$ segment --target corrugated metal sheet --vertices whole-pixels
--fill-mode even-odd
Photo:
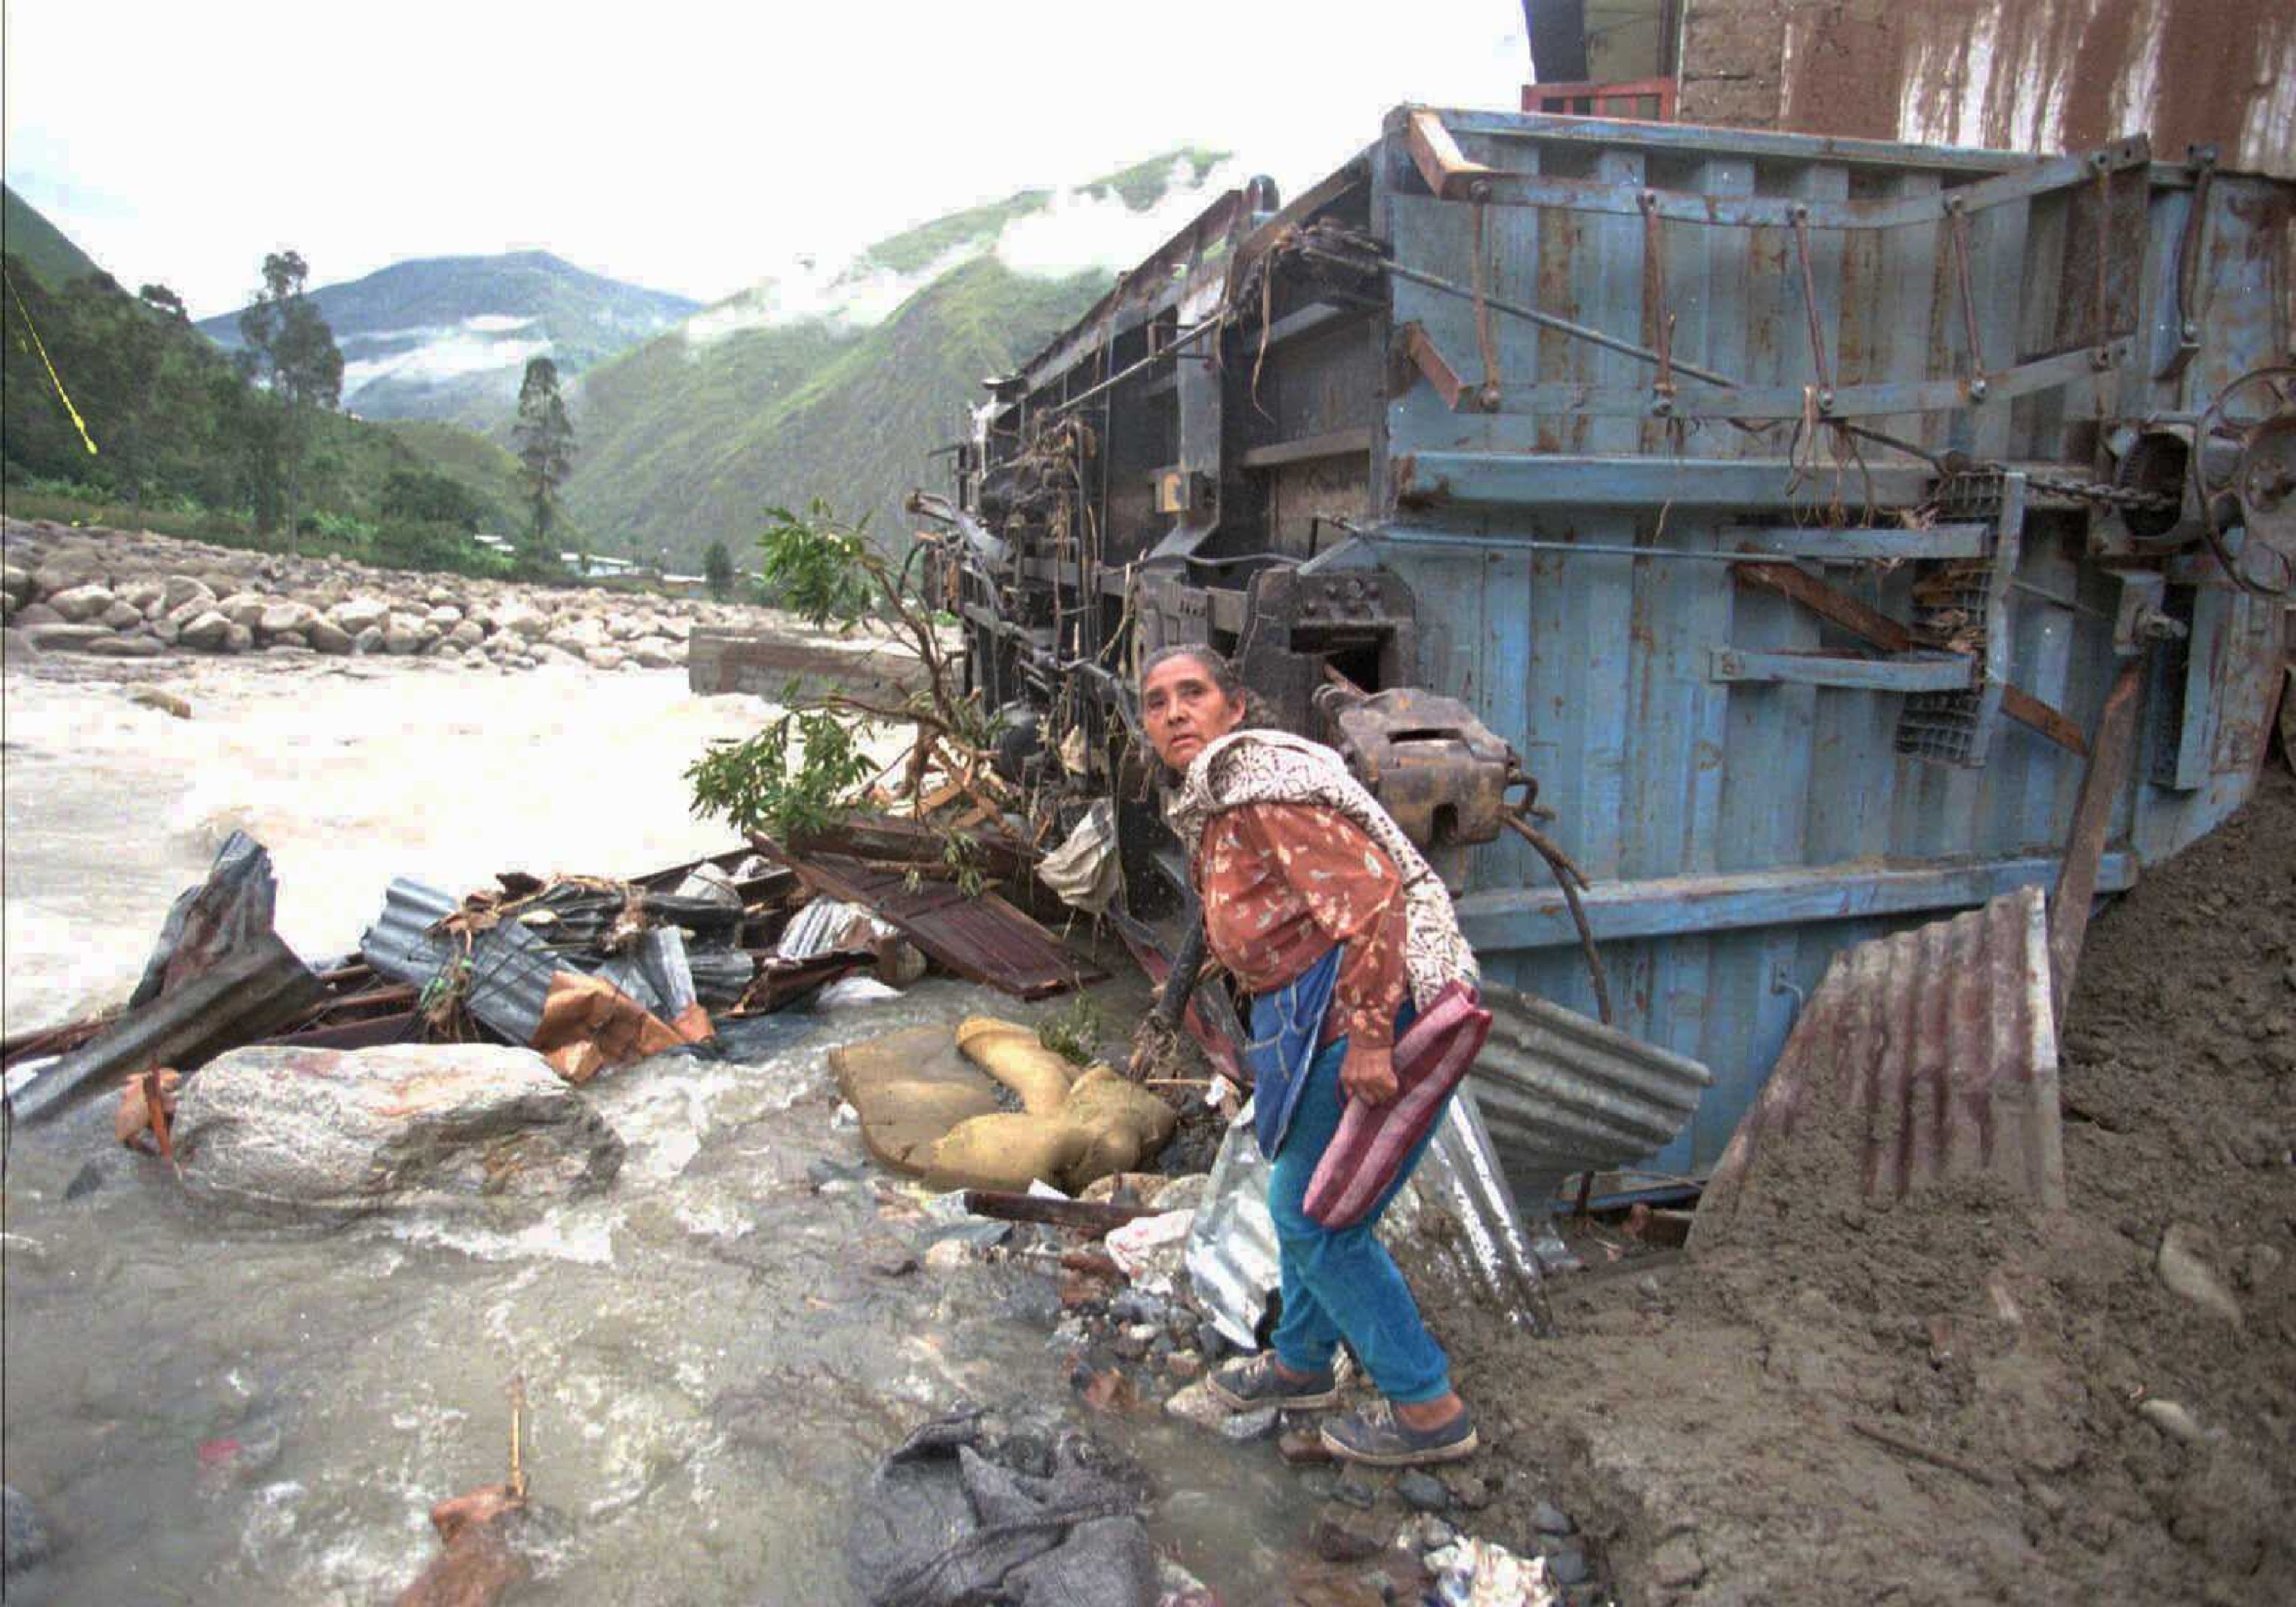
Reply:
[[[848,855],[827,851],[776,849],[811,887],[833,898],[866,907],[897,927],[924,953],[955,972],[1029,1000],[1103,979],[1106,973],[1063,947],[1037,923],[994,892],[968,896],[951,880],[926,879],[912,892],[901,870],[881,868]]]
[[[1380,1223],[1381,1241],[1412,1262],[1414,1274],[1450,1286],[1421,1289],[1422,1300],[1439,1303],[1448,1294],[1483,1300],[1520,1324],[1543,1332],[1546,1324],[1540,1285],[1541,1266],[1525,1236],[1472,1093],[1456,1096],[1412,1179]],[[1218,1154],[1183,1255],[1193,1296],[1224,1335],[1238,1345],[1257,1349],[1257,1327],[1279,1282],[1279,1246],[1266,1200],[1269,1165],[1259,1151],[1248,1109],[1230,1127]]]
[[[466,1004],[473,1015],[515,1044],[529,1044],[539,1025],[552,975],[562,966],[550,948],[524,926],[507,921],[478,934],[470,947],[471,975]],[[460,900],[412,879],[401,877],[390,881],[381,917],[361,938],[361,955],[377,972],[422,989],[463,955],[461,942],[433,935],[430,929],[462,907]]]
[[[1484,1004],[1494,1015],[1491,1035],[1469,1076],[1497,1155],[1521,1202],[1536,1209],[1550,1200],[1565,1177],[1577,1172],[1611,1168],[1665,1149],[1685,1127],[1713,1078],[1705,1066],[1539,998],[1493,985],[1484,990]]]
[[[1867,1198],[1895,1198],[1944,1177],[1980,1175],[2000,1179],[2046,1209],[2065,1206],[2056,1039],[2052,1009],[2045,899],[2038,889],[2025,889],[1961,915],[1852,948],[1837,956],[1800,1015],[1763,1094],[1717,1167],[1698,1215],[1698,1242],[1709,1243],[1726,1233],[1747,1192],[1763,1188],[1764,1165],[1807,1130],[1854,1136],[1855,1151],[1840,1163],[1858,1168]]]

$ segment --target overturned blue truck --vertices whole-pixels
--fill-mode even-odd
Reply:
[[[1761,1092],[1801,1007],[1837,953],[2033,886],[2086,910],[2222,822],[2256,785],[2284,680],[2296,521],[2296,397],[2290,268],[2296,184],[2221,169],[2208,150],[2155,154],[2143,136],[2056,157],[1669,125],[1403,107],[1360,154],[1286,204],[1264,180],[1224,196],[1017,373],[991,381],[947,495],[918,495],[937,584],[968,638],[971,683],[1007,720],[1001,762],[1013,778],[1115,805],[1128,931],[1164,953],[1178,946],[1186,890],[1131,703],[1130,667],[1165,643],[1204,642],[1232,656],[1282,725],[1337,745],[1443,872],[1488,980],[1613,1023],[1656,1059],[1711,1072],[1636,1163],[1667,1176],[1708,1175]],[[1581,1089],[1587,1123],[1634,1118],[1636,1068],[1622,1063],[1611,1091]],[[1502,1135],[1520,1196],[1555,1179]]]

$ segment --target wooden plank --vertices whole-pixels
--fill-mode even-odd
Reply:
[[[1494,169],[1466,158],[1439,116],[1432,111],[1422,109],[1410,111],[1406,134],[1406,146],[1420,174],[1435,195],[1447,199],[1468,199],[1476,183],[1487,182],[1496,176]]]
[[[1921,645],[1905,625],[1788,564],[1738,564],[1732,571],[1741,581],[1789,597],[1848,631],[1888,652],[1910,652]],[[2012,685],[2002,687],[2002,711],[2079,756],[2087,757],[2086,736],[2065,715]]]

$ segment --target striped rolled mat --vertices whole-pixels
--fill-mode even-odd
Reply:
[[[1304,1209],[1310,1219],[1330,1230],[1344,1229],[1360,1221],[1393,1184],[1408,1157],[1441,1114],[1446,1102],[1464,1077],[1488,1037],[1493,1021],[1472,988],[1455,980],[1421,1013],[1394,1045],[1392,1063],[1400,1089],[1397,1098],[1377,1107],[1350,1097],[1305,1192]]]

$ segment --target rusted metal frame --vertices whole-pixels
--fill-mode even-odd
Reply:
[[[1814,526],[1731,527],[1723,535],[1737,543],[1740,556],[1758,552],[1783,558],[1807,558],[1827,562],[1933,560],[1981,558],[1992,551],[1994,529],[1988,522],[1948,522],[1924,526],[1832,529]]]
[[[1968,365],[1967,386],[1972,400],[1983,400],[1988,392],[1977,320],[1977,310],[1972,286],[1967,213],[1962,209],[1948,205],[1947,215],[1959,306],[1963,320]]]
[[[2022,170],[2033,159],[1980,149],[1704,126],[1542,115],[1462,108],[1434,108],[1452,132],[1507,142],[1570,145],[1631,146],[1662,154],[1779,159],[1797,162],[1817,160],[1855,166],[1878,166],[1896,171],[1908,168],[1989,176]],[[1391,113],[1387,126],[1391,134],[1400,127],[1398,115]]]
[[[1405,325],[1401,332],[1406,355],[1442,398],[1447,410],[1453,412],[1481,410],[1481,393],[1471,389],[1437,347],[1420,324],[1414,322]]]
[[[1906,626],[1788,563],[1744,564],[1734,571],[1738,579],[1796,601],[1841,628],[1890,652],[1910,652],[1923,647]],[[2087,742],[2079,727],[2061,711],[2014,686],[2002,683],[2000,711],[2079,757],[2087,756]]]
[[[2071,384],[2092,374],[2098,365],[2094,348],[2083,347],[1976,378],[1861,383],[1831,388],[1816,398],[1821,419],[1831,420],[1958,411],[1981,400],[1997,401]],[[1541,414],[1566,411],[1610,415],[1674,415],[1685,418],[1795,419],[1804,415],[1812,399],[1800,386],[1677,386],[1670,408],[1661,408],[1648,393],[1563,381],[1502,387],[1498,413]],[[2122,339],[2108,348],[2115,360],[2128,354],[2129,343]]]
[[[1674,320],[1668,292],[1663,221],[1655,207],[1655,192],[1644,187],[1640,195],[1644,227],[1645,295],[1650,311],[1648,320],[1656,332],[1657,373],[1652,382],[1652,411],[1671,414],[1677,393],[1673,376],[1672,345]]]
[[[1337,202],[1351,189],[1369,182],[1373,169],[1370,152],[1359,153],[1279,209],[1273,217],[1239,242],[1228,264],[1228,300],[1234,302],[1236,289],[1257,263],[1315,215]]]
[[[1492,296],[1485,299],[1490,309],[1524,319],[1543,327],[1656,365],[1661,359],[1658,352],[1605,332],[1513,300]],[[1308,243],[1300,254],[1352,267],[1369,267],[1435,291],[1472,300],[1473,289],[1388,259],[1371,259]],[[1736,383],[1727,376],[1677,361],[1672,365],[1676,370],[1718,386],[1729,387]]]
[[[2185,224],[2180,236],[2174,284],[2176,298],[2176,345],[2153,376],[2159,381],[2178,381],[2200,348],[2200,328],[2195,304],[2198,274],[2205,242],[2208,208],[2215,174],[2216,152],[2213,147],[2196,147],[2188,167],[2193,177]]]
[[[1795,202],[1792,217],[1792,232],[1813,368],[1817,382],[1816,406],[1821,413],[1831,413],[1836,399],[1814,280],[1808,232],[1809,202]]]
[[[2147,667],[2146,656],[2125,663],[2101,710],[2074,809],[2060,872],[2050,903],[2048,933],[2054,1020],[2062,1026],[2096,893],[2099,869],[2114,807],[2126,781],[2133,748],[2136,709]]]
[[[1416,168],[1431,191],[1443,199],[1480,199],[1476,187],[1501,176],[1494,169],[1466,158],[1439,116],[1431,111],[1414,110],[1408,114],[1406,131],[1406,146]]]
[[[1429,183],[1439,200],[1472,200],[1468,184],[1486,185],[1488,203],[1622,215],[1646,213],[1673,221],[1722,227],[1792,227],[1798,218],[1818,229],[1889,229],[1938,222],[1956,213],[1967,214],[2076,186],[2100,170],[2108,174],[2148,163],[2150,152],[2140,138],[2096,152],[2055,159],[1931,194],[1879,200],[1795,200],[1785,196],[1714,195],[1657,188],[1636,191],[1593,180],[1481,168],[1471,181],[1448,191]],[[1637,145],[1629,135],[1604,144]],[[1811,159],[1805,148],[1793,153],[1804,161]]]
[[[1355,427],[1245,449],[1238,461],[1246,469],[1265,469],[1300,461],[1358,455],[1370,450],[1372,433],[1368,427]]]
[[[1730,683],[1797,685],[1898,693],[1967,691],[1976,684],[1980,666],[1968,655],[1937,651],[1874,658],[1833,653],[1719,647],[1711,650],[1709,679]]]
[[[1157,276],[1144,284],[1137,276],[1122,281],[1082,316],[1018,369],[1032,391],[1042,389],[1123,334],[1177,303],[1203,260],[1210,236],[1232,233],[1242,217],[1243,192],[1232,189],[1216,200],[1144,260]]]
[[[1215,316],[1177,332],[1170,342],[1074,396],[1045,408],[1043,417],[1053,418],[1103,395],[1152,366],[1168,361],[1211,359],[1181,352],[1180,348],[1209,333],[1217,335],[1225,320]],[[1112,350],[1113,336],[1098,349]]]

